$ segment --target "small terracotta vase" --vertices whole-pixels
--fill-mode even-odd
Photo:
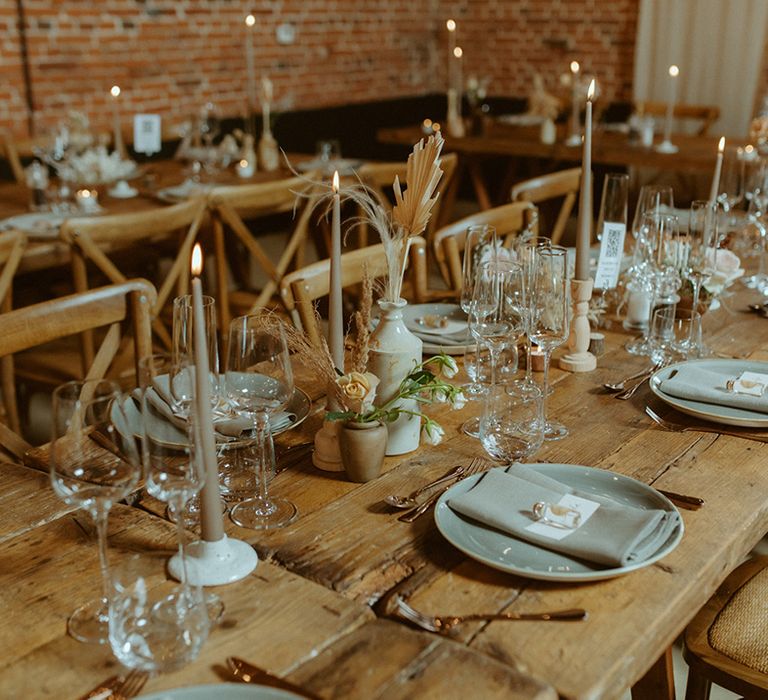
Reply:
[[[349,479],[354,482],[361,483],[367,482],[378,477],[381,471],[386,449],[388,434],[386,426],[380,422],[359,423],[350,421],[342,424],[339,431],[339,445],[342,463]]]

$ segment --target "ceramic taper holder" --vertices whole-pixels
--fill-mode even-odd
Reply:
[[[335,472],[344,472],[344,467],[341,460],[339,442],[339,434],[340,422],[325,418],[322,426],[314,436],[314,448],[312,456],[313,465],[322,471]],[[328,393],[328,404],[325,411],[335,411],[340,409],[331,397],[331,389]]]
[[[593,279],[585,280],[571,280],[571,289],[573,304],[573,315],[568,345],[569,353],[562,357],[559,362],[560,368],[572,372],[587,372],[596,369],[596,357],[589,352],[590,334],[590,326],[587,314],[593,286]]]

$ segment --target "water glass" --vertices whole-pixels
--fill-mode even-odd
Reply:
[[[113,569],[112,582],[109,604],[109,641],[115,656],[124,666],[151,672],[169,672],[177,670],[197,658],[210,630],[209,612],[202,589],[195,586],[177,584],[164,578],[162,557],[142,554],[126,555]]]
[[[662,306],[655,309],[652,315],[649,333],[650,356],[652,361],[657,364],[670,361],[674,356],[674,323],[676,310],[674,306]]]
[[[487,453],[494,459],[508,463],[523,461],[531,456],[541,447],[544,437],[544,427],[543,396],[541,390],[521,382],[491,387],[486,397],[480,422],[480,440]]]

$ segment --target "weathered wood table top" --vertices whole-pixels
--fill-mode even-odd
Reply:
[[[212,632],[199,659],[180,671],[150,679],[144,692],[226,679],[225,656],[238,655],[325,698],[556,698],[616,698],[644,677],[719,584],[768,530],[768,446],[747,439],[697,432],[664,432],[643,414],[647,402],[662,415],[696,424],[654,399],[646,387],[628,401],[617,401],[600,386],[641,368],[648,361],[625,353],[626,332],[605,330],[607,350],[594,372],[570,375],[554,369],[549,413],[571,429],[568,439],[545,444],[535,459],[594,466],[629,476],[656,487],[701,497],[706,503],[699,511],[681,510],[686,532],[678,548],[652,566],[611,580],[578,584],[535,581],[498,571],[469,559],[441,538],[430,515],[406,525],[382,501],[387,494],[407,492],[483,452],[478,443],[458,433],[462,422],[479,409],[474,403],[455,413],[434,407],[449,436],[443,444],[386,460],[383,476],[362,486],[314,469],[308,459],[281,472],[273,482],[274,491],[295,501],[301,516],[287,528],[269,533],[242,530],[227,520],[227,532],[253,544],[262,561],[245,581],[217,588],[227,607],[224,622]],[[88,536],[88,516],[60,505],[39,473],[29,467],[3,467],[4,488],[0,493],[0,599],[5,618],[0,633],[0,697],[77,697],[114,672],[117,664],[106,647],[86,647],[65,635],[66,615],[100,589],[95,544]],[[586,622],[501,622],[464,624],[452,638],[419,631],[385,614],[386,600],[396,590],[423,612],[448,614],[583,607],[590,612]],[[743,311],[751,293],[743,291],[707,317],[707,344],[718,352],[767,360],[768,321]],[[136,549],[169,552],[175,548],[174,529],[163,519],[163,505],[145,496],[137,507],[116,506],[110,520],[111,555],[116,558]],[[317,411],[299,428],[278,438],[281,445],[309,440],[321,422]],[[35,456],[44,463],[44,450]]]

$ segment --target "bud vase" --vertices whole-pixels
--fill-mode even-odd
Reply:
[[[353,482],[364,483],[376,478],[380,475],[385,453],[388,434],[385,426],[381,422],[357,423],[352,421],[341,424],[339,432],[339,443],[341,460],[348,478]]]
[[[396,395],[402,381],[422,359],[422,341],[408,330],[403,321],[403,309],[408,303],[401,298],[398,302],[378,301],[381,312],[379,323],[371,336],[368,369],[380,379],[377,391],[376,405],[380,406],[386,403]],[[419,416],[402,413],[396,421],[387,424],[388,434],[386,455],[399,455],[418,449],[421,427],[421,421]],[[409,399],[397,403],[401,408],[418,413],[419,405],[415,400]]]

